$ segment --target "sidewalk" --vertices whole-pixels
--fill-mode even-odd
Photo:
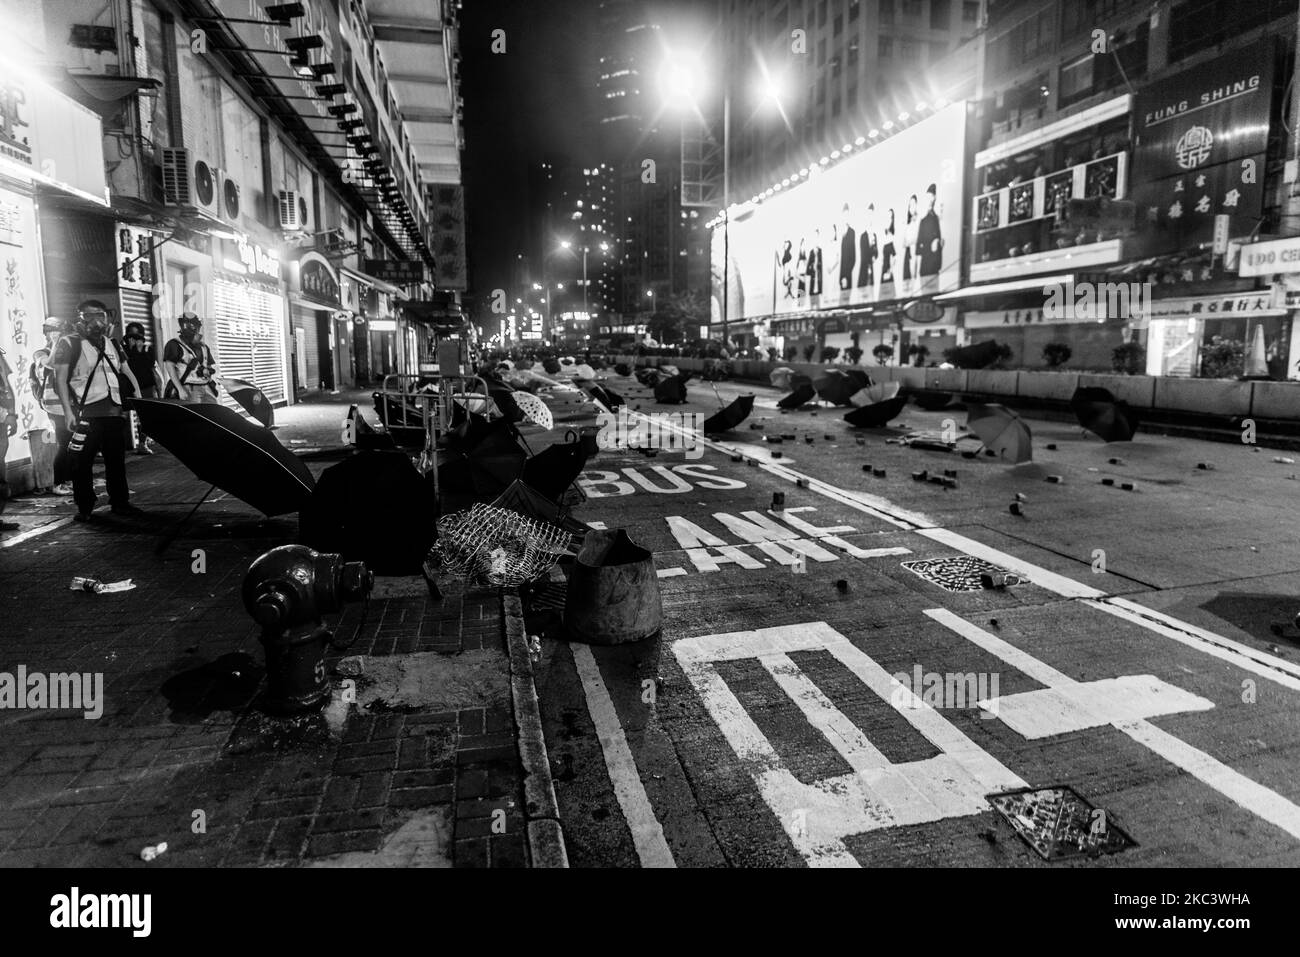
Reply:
[[[270,720],[253,704],[263,686],[263,656],[255,626],[242,607],[239,588],[249,563],[266,549],[295,540],[294,517],[267,520],[227,495],[209,500],[161,558],[153,547],[207,489],[162,450],[154,456],[128,459],[132,501],[148,514],[131,522],[108,515],[88,526],[71,524],[71,504],[36,507],[25,497],[11,502],[5,518],[22,523],[22,532],[0,534],[0,605],[4,619],[0,672],[103,674],[102,716],[89,721],[80,710],[0,709],[0,866],[527,866],[531,863],[502,595],[452,594],[433,602],[422,580],[382,579],[367,608],[352,605],[336,621],[336,641],[354,644],[326,661],[334,669],[343,655],[363,655],[362,672],[353,676],[356,702],[342,701],[345,679],[334,670],[334,698],[322,713],[289,721]],[[281,442],[297,450],[336,446],[343,416],[355,396],[342,395],[276,411]],[[135,581],[132,592],[98,595],[72,592],[67,585],[74,574]],[[149,865],[141,862],[141,849],[164,842],[169,847]],[[332,462],[310,462],[316,474]]]

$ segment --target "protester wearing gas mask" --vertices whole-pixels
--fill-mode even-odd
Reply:
[[[152,399],[157,398],[158,379],[157,368],[153,351],[147,341],[144,325],[139,322],[128,322],[125,328],[124,343],[128,366],[143,389],[137,398]],[[139,440],[135,450],[136,454],[145,455],[153,454],[150,440],[139,426],[137,412],[129,413],[136,421]]]
[[[129,490],[126,478],[123,379],[140,395],[140,386],[130,369],[123,349],[109,334],[109,318],[103,304],[90,300],[79,307],[77,332],[60,340],[54,353],[55,386],[72,433],[68,448],[72,457],[74,498],[78,511],[75,517],[78,522],[90,522],[96,499],[93,486],[94,456],[102,454],[105,465],[105,478],[112,513],[119,515],[138,516],[141,510],[129,504]]]
[[[203,341],[202,321],[195,313],[186,311],[178,321],[179,335],[166,343],[163,354],[163,366],[168,382],[163,397],[189,404],[217,403],[216,368],[211,351]]]

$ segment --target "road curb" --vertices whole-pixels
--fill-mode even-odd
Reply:
[[[568,859],[542,726],[521,601],[517,590],[508,588],[501,591],[501,610],[510,665],[511,687],[518,751],[524,773],[525,818],[532,866],[546,868],[568,868]]]

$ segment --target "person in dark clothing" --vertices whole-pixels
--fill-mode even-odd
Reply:
[[[0,348],[0,514],[3,513],[10,491],[6,476],[5,461],[11,438],[18,430],[17,400],[15,391],[10,381],[11,370],[6,359],[4,351]],[[0,530],[5,531],[18,530],[18,524],[0,521]]]
[[[839,272],[839,290],[844,291],[852,288],[854,272],[857,262],[857,241],[856,232],[849,223],[850,213],[850,206],[846,203],[843,207],[843,228],[841,236],[841,242]]]
[[[875,261],[878,254],[878,242],[874,219],[875,213],[874,204],[869,204],[867,208],[867,217],[859,237],[861,266],[858,274],[857,283],[858,288],[868,288],[874,286],[874,271]]]
[[[126,325],[124,339],[127,363],[140,387],[139,398],[152,399],[158,397],[158,380],[153,352],[147,343],[144,326],[138,322],[131,322]],[[139,429],[139,443],[135,450],[136,454],[143,455],[153,454],[149,438]]]
[[[920,221],[917,236],[917,254],[919,262],[918,274],[922,279],[938,275],[941,270],[943,242],[938,215],[935,210],[937,195],[937,186],[931,183],[926,192],[927,211]]]
[[[217,403],[216,369],[211,350],[203,341],[202,321],[195,313],[186,311],[178,320],[179,334],[165,344],[163,356],[163,366],[168,379],[164,394],[166,399],[176,399],[187,404]]]
[[[125,432],[121,377],[139,394],[140,386],[130,369],[121,346],[108,335],[109,321],[103,306],[87,302],[79,310],[78,333],[61,339],[56,347],[53,359],[55,386],[73,435],[68,447],[73,459],[73,483],[78,522],[90,522],[96,501],[93,485],[93,468],[95,456],[102,453],[105,465],[105,477],[112,513],[134,517],[142,512],[130,504],[125,465]]]

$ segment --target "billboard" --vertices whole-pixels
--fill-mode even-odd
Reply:
[[[1262,212],[1264,172],[1272,103],[1275,62],[1275,39],[1268,37],[1255,44],[1150,85],[1138,94],[1135,111],[1136,138],[1133,197],[1138,208],[1142,255],[1157,255],[1213,241],[1217,215],[1230,217],[1228,231],[1233,236],[1251,232]]]
[[[729,322],[736,322],[802,311],[866,305],[951,291],[960,285],[966,126],[966,105],[960,102],[876,145],[824,169],[757,206],[752,212],[732,221],[725,245],[729,246]],[[722,262],[723,227],[716,228],[713,239],[714,263]],[[715,266],[714,320],[720,320],[719,270]]]

